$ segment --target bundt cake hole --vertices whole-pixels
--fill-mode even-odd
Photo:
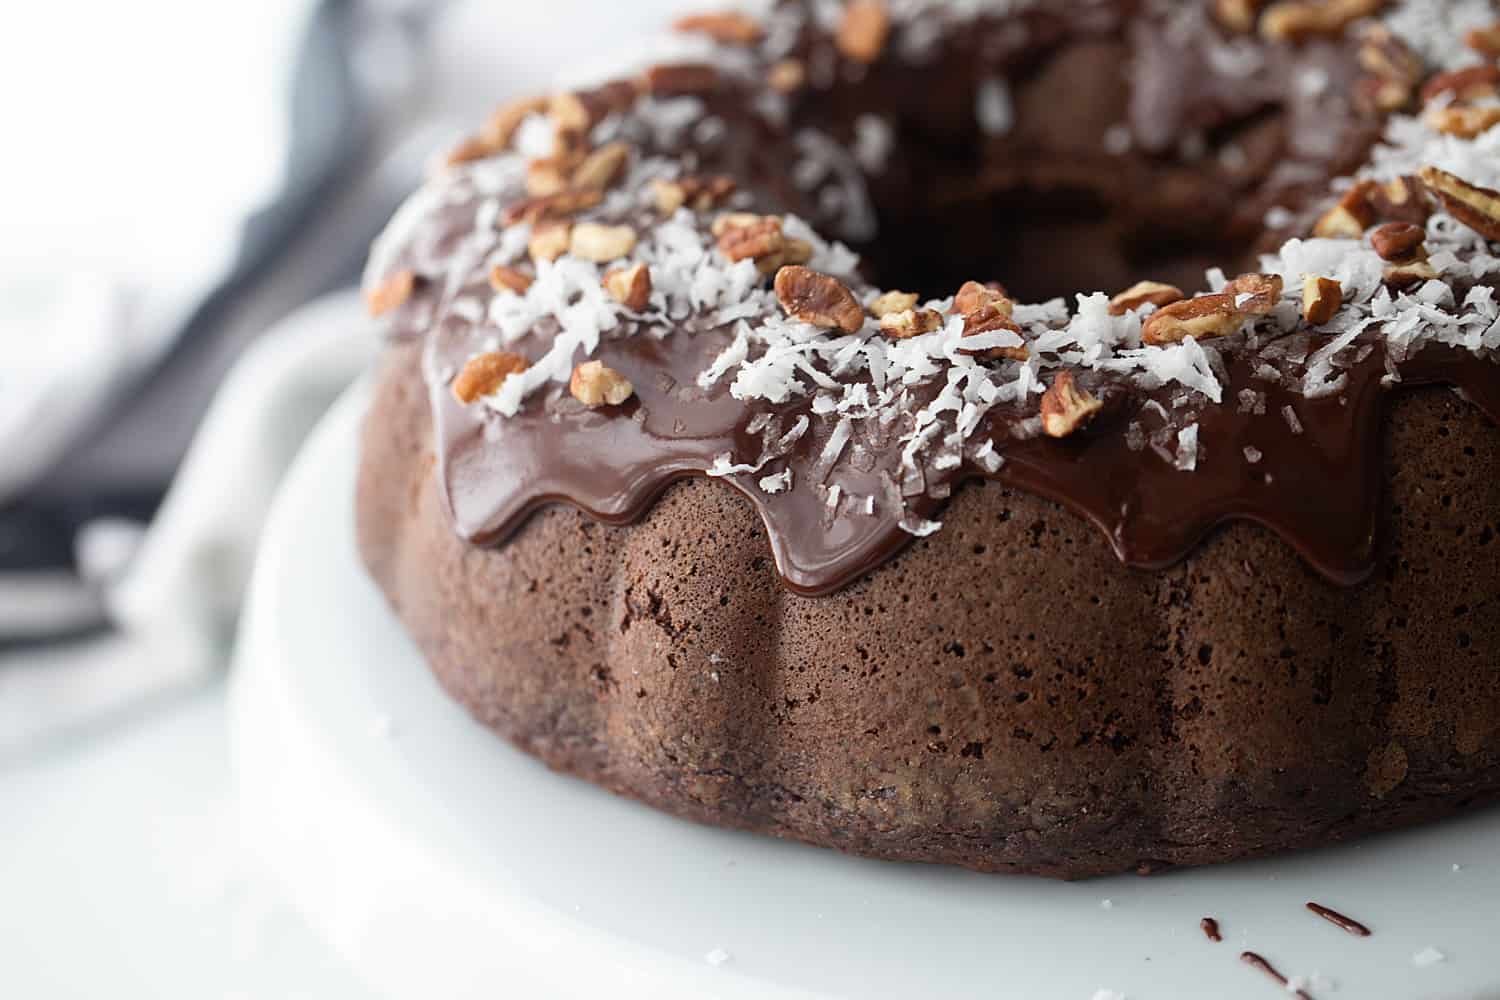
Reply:
[[[1206,269],[1217,266],[1231,273],[1251,268],[1256,234],[1232,234],[1216,214],[1200,232],[1176,220],[1165,226],[1149,204],[1121,204],[1118,196],[1091,186],[1072,185],[1041,188],[1024,182],[975,191],[956,201],[935,196],[893,218],[876,202],[883,238],[876,244],[859,246],[875,283],[941,298],[968,280],[999,281],[1018,301],[1039,302],[1101,288],[1120,290],[1144,278],[1168,282],[1191,292],[1204,290]]]

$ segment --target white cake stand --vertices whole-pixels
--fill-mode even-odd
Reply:
[[[1322,976],[1309,991],[1322,998],[1500,997],[1500,818],[1496,811],[1340,848],[1149,878],[1127,876],[1074,884],[878,862],[682,822],[548,771],[479,727],[444,696],[359,565],[352,539],[351,496],[364,392],[355,391],[333,410],[292,470],[268,528],[244,627],[235,683],[234,740],[248,842],[321,934],[376,988],[393,997],[1011,997],[1087,1000],[1103,989],[1137,1000],[1174,997],[1267,998],[1277,986],[1237,960],[1242,949],[1260,951],[1287,975]],[[1350,937],[1302,909],[1314,898],[1371,924],[1373,938]],[[1225,942],[1210,944],[1197,925],[1208,914],[1221,921]]]

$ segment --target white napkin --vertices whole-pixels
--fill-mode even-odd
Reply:
[[[49,734],[75,729],[165,689],[210,675],[223,664],[265,514],[282,474],[313,424],[379,350],[378,337],[352,290],[306,306],[279,323],[248,351],[221,388],[155,522],[141,539],[117,524],[93,525],[79,539],[81,565],[111,576],[121,553],[134,552],[123,575],[107,590],[108,608],[121,634],[97,642],[0,659],[0,757]],[[281,140],[264,115],[241,106],[244,127],[221,134],[219,118],[203,125],[202,143],[221,147],[197,150],[192,163],[176,164],[159,149],[121,151],[144,186],[84,183],[87,193],[155,192],[128,206],[138,217],[110,237],[110,268],[58,268],[56,256],[24,269],[36,309],[22,324],[48,336],[0,336],[0,448],[9,447],[44,407],[59,432],[30,440],[23,460],[0,466],[0,500],[65,445],[67,425],[53,394],[66,391],[80,425],[121,378],[160,347],[148,339],[162,324],[128,325],[139,289],[119,274],[148,278],[160,262],[132,257],[130,236],[143,233],[181,250],[151,288],[153,301],[176,301],[227,266],[232,227],[219,210],[196,197],[220,180],[241,200],[274,188],[276,157],[261,148],[234,169],[214,164],[217,153],[234,160],[246,142],[275,144]],[[416,98],[393,107],[383,146],[387,151],[441,145],[438,134],[454,138],[505,96],[598,77],[621,65],[649,58],[636,39],[659,34],[685,0],[641,0],[629,5],[570,0],[528,6],[481,0],[363,0],[372,17],[394,20],[422,10],[436,13],[416,67],[400,63],[400,44],[358,46],[356,70],[368,88],[421,77]],[[274,49],[314,0],[275,0],[253,5],[190,5],[184,0],[149,0],[154,12],[139,30],[121,24],[118,39],[161,28],[166,10],[191,6],[186,23],[213,15],[216,32],[245,31],[262,59]],[[198,101],[206,114],[214,102],[184,93],[206,76],[169,60],[147,73],[155,97],[137,99],[163,119],[179,102]],[[171,197],[172,178],[147,176],[147,163],[189,173],[181,199]],[[72,241],[90,246],[88,227],[70,217],[68,234],[57,234],[56,249]],[[138,54],[177,48],[138,43],[121,46],[120,58],[139,63]],[[164,226],[175,219],[198,234],[180,239]],[[247,85],[240,99],[281,100]],[[25,221],[43,228],[48,209],[41,206]],[[0,288],[0,301],[12,300],[14,284]],[[390,155],[394,170],[414,157]],[[201,49],[182,58],[202,61]]]
[[[144,0],[129,4],[26,4],[12,30],[0,33],[0,89],[18,98],[7,103],[6,127],[18,139],[1,168],[8,192],[4,238],[0,245],[0,432],[0,503],[15,494],[61,453],[112,398],[169,346],[191,310],[232,268],[246,217],[271,199],[282,185],[289,142],[287,102],[298,45],[320,0],[261,0],[253,4],[204,4],[196,0]]]

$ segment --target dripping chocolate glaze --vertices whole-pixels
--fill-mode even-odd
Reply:
[[[733,399],[725,382],[703,391],[696,379],[731,339],[727,330],[679,325],[607,333],[594,356],[632,380],[637,396],[622,406],[585,411],[558,387],[540,392],[508,419],[452,400],[447,377],[477,349],[468,329],[443,311],[456,295],[488,296],[481,267],[455,279],[443,277],[475,209],[474,201],[435,205],[392,261],[428,277],[420,293],[396,316],[396,335],[427,337],[424,358],[433,404],[440,485],[458,533],[478,544],[502,543],[539,506],[563,501],[616,525],[638,520],[670,482],[704,474],[720,454],[753,463],[768,433],[784,433],[808,416],[810,429],[785,456],[755,471],[722,477],[750,501],[764,522],[778,569],[788,588],[807,595],[825,594],[862,577],[912,540],[900,519],[934,517],[964,480],[989,479],[1052,499],[1095,523],[1127,565],[1155,569],[1182,559],[1215,526],[1238,518],[1261,523],[1281,535],[1327,578],[1343,585],[1361,581],[1376,565],[1384,377],[1393,366],[1405,385],[1455,385],[1494,419],[1500,420],[1500,366],[1469,354],[1431,348],[1398,364],[1376,343],[1350,371],[1340,394],[1312,400],[1253,376],[1254,358],[1228,350],[1222,404],[1192,403],[1200,437],[1198,469],[1188,473],[1129,442],[1125,427],[1178,411],[1183,390],[1090,382],[1108,408],[1089,430],[1063,441],[1021,435],[1032,413],[993,409],[969,444],[991,439],[1005,464],[989,474],[969,460],[938,474],[930,469],[914,495],[901,496],[899,425],[871,432],[874,420],[860,421],[845,457],[829,470],[819,463],[833,421],[813,416],[805,397],[781,406]],[[1184,62],[1138,24],[1127,33],[1111,8],[1091,8],[1094,24],[1040,12],[1024,17],[1028,33],[987,21],[945,40],[939,68],[916,89],[898,67],[873,70],[857,81],[838,80],[792,113],[785,128],[772,128],[746,111],[747,96],[730,88],[709,101],[712,112],[729,124],[726,141],[716,151],[683,151],[697,169],[728,171],[744,179],[766,210],[794,210],[829,230],[840,222],[787,179],[790,134],[807,123],[834,130],[866,108],[894,114],[905,132],[919,122],[940,144],[975,131],[967,111],[945,122],[946,93],[967,109],[983,75],[1010,75],[1021,112],[1047,95],[1048,72],[1080,37],[1090,60],[1130,66],[1128,79],[1101,96],[1100,121],[1127,117],[1145,151],[1103,162],[1077,161],[1092,183],[1166,186],[1230,227],[1237,207],[1301,203],[1363,157],[1375,130],[1350,115],[1331,122],[1310,112],[1294,79],[1313,68],[1335,86],[1347,84],[1355,65],[1349,44],[1317,43],[1285,53],[1251,85]],[[1259,134],[1269,121],[1280,131],[1280,158],[1235,187],[1233,178],[1197,176],[1159,149],[1168,137],[1211,128]],[[938,184],[962,200],[985,196],[998,180],[984,169],[957,174],[946,161],[899,157],[873,188],[884,240],[900,228],[911,190]],[[986,155],[1006,172],[1034,170],[1028,188],[1075,151],[1075,136],[1030,137],[1023,123]],[[542,325],[509,347],[537,357],[556,330]],[[757,485],[762,475],[792,470],[792,489],[772,496]],[[1110,227],[1141,224],[1127,214],[1098,229],[1073,230],[1107,244]],[[1263,413],[1235,405],[1241,390],[1264,393]],[[808,33],[799,50],[812,63],[828,42]],[[1138,211],[1161,220],[1172,206],[1147,199]],[[819,485],[838,486],[846,500],[831,510]],[[1219,188],[1243,195],[1239,200],[1210,197]],[[1247,446],[1264,455],[1256,464],[1244,460]],[[1189,31],[1216,30],[1198,20]]]

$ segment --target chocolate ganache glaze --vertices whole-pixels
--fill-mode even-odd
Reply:
[[[1384,399],[1404,386],[1450,384],[1500,422],[1489,245],[1440,212],[1422,252],[1439,266],[1424,283],[1397,278],[1362,238],[1304,240],[1336,197],[1329,180],[1360,169],[1385,123],[1348,100],[1360,80],[1360,37],[1353,31],[1296,45],[1232,36],[1199,5],[1037,4],[964,20],[939,8],[887,24],[886,58],[852,70],[839,57],[840,36],[796,3],[779,5],[759,44],[734,46],[718,64],[655,66],[635,99],[619,101],[620,87],[581,94],[593,143],[628,142],[632,161],[616,191],[575,218],[633,230],[633,259],[649,263],[657,288],[646,309],[612,311],[586,286],[599,280],[593,263],[537,263],[536,283],[522,293],[491,288],[490,268],[515,261],[548,216],[527,209],[526,173],[518,156],[455,164],[405,209],[371,260],[370,286],[410,275],[413,293],[392,315],[395,337],[422,337],[437,445],[437,477],[457,532],[477,544],[500,544],[543,504],[567,502],[610,524],[635,521],[673,480],[716,474],[749,499],[764,521],[778,570],[790,590],[818,596],[862,577],[914,538],[938,529],[945,501],[967,480],[990,479],[1055,500],[1096,524],[1125,564],[1152,569],[1176,562],[1219,523],[1246,518],[1275,530],[1329,581],[1354,585],[1372,572],[1378,554]],[[1151,277],[1189,282],[1216,258],[1242,264],[1254,245],[1275,249],[1259,270],[1284,277],[1284,298],[1216,340],[1142,344],[1143,311],[1106,312],[1102,296],[1015,308],[1028,357],[989,360],[961,352],[949,296],[963,278],[998,278],[1019,295]],[[836,275],[867,305],[881,283],[928,288],[947,324],[914,340],[891,341],[872,318],[858,332],[817,330],[787,319],[763,279],[719,255],[709,224],[718,212],[662,211],[651,194],[664,182],[711,174],[734,178],[740,193],[725,207],[777,216],[809,249],[812,269]],[[534,362],[537,378],[477,405],[458,402],[449,384],[474,354],[501,346]],[[1036,396],[1064,368],[1103,406],[1089,425],[1059,440],[1041,432]],[[628,378],[635,392],[624,404],[591,408],[569,397],[564,373],[589,356]],[[1342,284],[1345,309],[1320,326],[1300,316],[1295,293],[1307,261]],[[1425,166],[1424,137],[1407,129],[1364,169],[1382,182]],[[805,76],[795,92],[763,85],[770,68],[794,62]],[[817,233],[836,232],[865,253],[863,274],[850,253]]]

